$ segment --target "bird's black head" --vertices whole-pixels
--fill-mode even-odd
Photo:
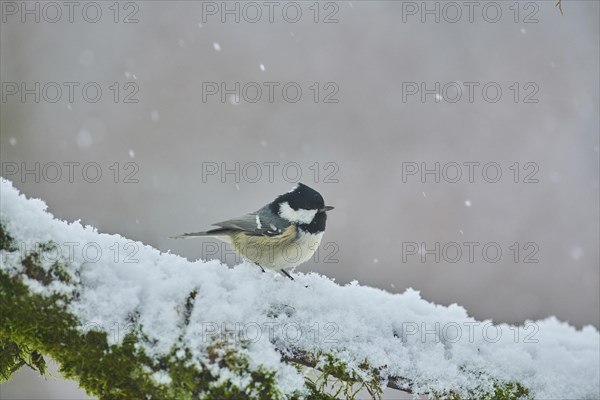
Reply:
[[[282,218],[286,219],[288,222],[296,224],[302,230],[312,233],[317,233],[325,231],[326,216],[326,212],[334,208],[325,205],[323,198],[317,191],[301,183],[300,183],[289,192],[279,196],[269,205],[271,211]]]

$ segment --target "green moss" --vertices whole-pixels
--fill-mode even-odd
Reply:
[[[530,398],[530,394],[528,389],[521,384],[517,382],[507,382],[505,383],[498,383],[494,384],[494,394],[490,398],[490,400],[512,400],[525,399]]]
[[[234,373],[244,374],[245,372],[250,370],[249,365],[249,360],[245,357],[239,355],[237,349],[222,341],[218,341],[208,347],[208,358],[211,363],[216,364],[221,368],[225,368]],[[284,395],[279,392],[276,386],[275,372],[261,369],[250,371],[251,382],[247,389],[248,393],[255,393],[260,394],[261,398],[266,398],[279,399]],[[228,383],[220,387],[226,393],[234,395],[237,397],[245,395],[238,390],[240,389]]]
[[[325,353],[319,353],[308,361],[323,373],[315,380],[306,378],[306,385],[309,390],[308,400],[321,400],[336,399],[342,397],[348,399],[354,399],[361,390],[366,390],[373,399],[382,399],[382,384],[383,380],[379,369],[372,367],[366,359],[355,368],[351,368],[331,354]],[[518,382],[506,382],[498,381],[493,384],[493,392],[478,388],[462,396],[455,392],[443,393],[429,393],[433,398],[439,400],[525,400],[530,398],[529,390]],[[483,373],[475,372],[478,377],[483,378]],[[468,368],[462,368],[463,373],[469,373]]]
[[[434,399],[445,400],[468,400],[472,399],[489,400],[525,400],[530,398],[529,390],[521,384],[517,382],[504,382],[498,381],[493,384],[494,392],[487,392],[481,388],[471,391],[463,397],[456,393],[440,394],[434,394]]]
[[[7,233],[2,223],[0,223],[0,250],[13,251],[17,250],[16,249],[13,238]]]
[[[342,394],[345,399],[354,399],[360,391],[366,390],[373,399],[380,399],[382,394],[382,379],[377,369],[371,367],[366,359],[359,364],[357,368],[351,368],[331,354],[325,353],[318,353],[311,361],[321,373],[316,380],[306,379],[306,385],[310,392],[308,399],[320,399],[339,398]]]
[[[46,364],[44,359],[40,353],[36,350],[23,345],[21,345],[7,338],[0,337],[0,383],[9,380],[14,372],[15,372],[23,366],[26,365],[33,369],[38,371],[43,375],[46,371]]]
[[[267,317],[272,318],[277,318],[281,315],[284,314],[289,318],[291,318],[295,313],[295,308],[289,305],[285,304],[273,304],[267,311]]]
[[[66,269],[59,262],[55,262],[46,270],[41,265],[39,253],[31,253],[20,262],[23,264],[25,275],[30,278],[34,279],[42,284],[42,285],[47,286],[54,281],[59,281],[68,284],[73,284],[74,280]]]
[[[189,325],[191,315],[195,303],[195,299],[198,293],[197,289],[193,291],[191,291],[186,301],[184,313],[184,325],[187,326]]]
[[[25,275],[30,278],[38,281],[45,286],[49,285],[53,279],[51,273],[40,266],[38,253],[32,253],[22,260],[22,264],[24,267],[24,271]]]
[[[36,280],[45,286],[49,285],[56,280],[68,284],[73,284],[74,280],[66,268],[57,261],[52,264],[47,270],[41,265],[40,254],[53,251],[60,250],[58,244],[50,241],[37,245],[37,252],[31,252],[24,258],[21,261],[25,275],[31,279]],[[20,250],[14,242],[14,240],[6,231],[3,224],[0,224],[0,249],[9,252],[15,252]]]

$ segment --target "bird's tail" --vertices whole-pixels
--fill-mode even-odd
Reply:
[[[227,229],[219,228],[215,229],[214,229],[207,231],[197,232],[185,233],[178,235],[168,237],[171,239],[186,239],[196,237],[210,236],[214,236],[216,237],[226,235]]]
[[[171,239],[185,239],[195,237],[208,236],[207,233],[208,232],[193,232],[191,233],[185,233],[178,235],[168,237]]]

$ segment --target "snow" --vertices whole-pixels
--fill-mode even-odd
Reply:
[[[80,329],[103,329],[119,343],[131,326],[130,319],[133,315],[150,341],[138,343],[150,357],[168,353],[182,337],[197,364],[206,359],[208,347],[214,339],[227,337],[234,343],[246,338],[249,347],[239,350],[248,356],[253,367],[261,366],[276,371],[278,384],[285,394],[303,389],[304,377],[294,367],[281,361],[281,354],[322,350],[333,354],[350,365],[356,366],[366,358],[385,375],[406,377],[414,382],[413,391],[423,393],[435,390],[455,390],[459,393],[482,385],[492,387],[494,380],[517,381],[529,388],[534,398],[599,398],[600,334],[592,325],[579,330],[553,317],[516,326],[474,320],[460,305],[440,306],[422,299],[418,291],[410,289],[400,295],[353,283],[343,286],[317,273],[295,274],[295,282],[274,273],[263,273],[254,265],[243,263],[231,269],[216,260],[190,262],[183,258],[119,236],[99,233],[92,227],[55,220],[41,200],[27,199],[2,178],[0,219],[17,243],[25,249],[34,249],[36,244],[52,240],[59,244],[76,241],[75,251],[62,251],[62,257],[68,257],[70,272],[75,282],[72,286],[59,282],[46,286],[28,278],[22,281],[34,292],[47,296],[57,292],[68,294],[78,289],[80,296],[69,303],[69,310],[80,320]],[[0,271],[13,276],[20,274],[19,252],[3,253]],[[188,325],[182,323],[182,312],[190,293],[197,290]],[[87,255],[81,250],[91,242],[102,250],[97,258],[91,250]],[[170,383],[168,372],[154,373],[157,383]],[[228,370],[216,370],[222,380],[230,377]],[[250,377],[235,377],[244,388]],[[52,265],[49,259],[43,267]]]
[[[157,383],[167,385],[171,383],[171,379],[167,371],[158,371],[153,374],[154,379]]]
[[[221,49],[221,47],[219,43],[215,42],[214,41],[213,46],[214,50],[216,51],[220,51]]]

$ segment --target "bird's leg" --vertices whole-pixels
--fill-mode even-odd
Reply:
[[[279,270],[280,272],[289,278],[293,281],[294,279],[288,272],[283,269]]]

